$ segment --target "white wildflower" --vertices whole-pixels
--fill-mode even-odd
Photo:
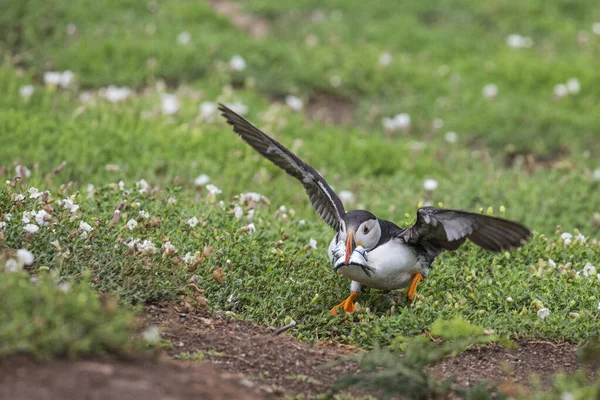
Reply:
[[[179,33],[177,37],[177,42],[182,45],[186,45],[190,43],[191,39],[191,36],[189,32],[184,31],[184,32]]]
[[[178,250],[175,247],[171,242],[167,241],[168,242],[164,242],[162,246],[163,252],[164,254],[168,255],[172,255],[177,254]]]
[[[488,99],[494,98],[497,96],[498,92],[498,87],[494,84],[486,84],[483,88],[483,96]]]
[[[149,214],[149,213],[143,210],[140,210],[139,213],[138,213],[140,217],[144,219],[148,219],[150,215]]]
[[[147,193],[149,192],[151,188],[149,184],[146,180],[142,179],[140,181],[136,182],[136,188],[137,188],[139,193]]]
[[[248,111],[248,106],[240,102],[236,102],[234,103],[230,103],[226,104],[226,106],[236,113],[240,115],[245,115]]]
[[[336,75],[330,78],[330,82],[331,86],[335,88],[339,88],[342,84],[342,81],[340,77]]]
[[[570,392],[563,392],[561,396],[561,400],[575,400],[575,399],[574,395]]]
[[[118,87],[110,85],[101,92],[101,96],[102,96],[111,103],[115,103],[123,101],[130,97],[132,93],[131,89],[127,87]]]
[[[6,222],[2,221],[0,221],[0,231],[4,230],[7,224]]]
[[[581,243],[585,243],[586,241],[586,240],[585,236],[580,233],[578,233],[575,237],[574,235],[574,239],[580,242]]]
[[[214,185],[210,184],[208,184],[205,186],[208,191],[213,194],[220,194],[223,192],[219,188]]]
[[[22,223],[26,224],[30,223],[32,219],[34,219],[36,215],[36,212],[34,211],[24,211],[22,215]]]
[[[194,184],[197,186],[203,186],[207,184],[210,180],[209,176],[208,176],[205,174],[201,174],[194,180]]]
[[[317,248],[317,241],[315,239],[311,238],[310,238],[309,242],[309,246],[314,249],[316,250]]]
[[[199,222],[198,218],[194,216],[190,218],[186,221],[186,224],[193,228],[197,226]]]
[[[570,244],[572,239],[572,234],[568,232],[565,232],[561,234],[561,238],[566,245]]]
[[[163,94],[161,100],[161,107],[163,114],[172,115],[178,112],[180,108],[180,104],[179,100],[177,96],[172,94]]]
[[[18,272],[20,268],[19,269],[19,265],[17,261],[13,259],[8,259],[5,263],[5,264],[4,268],[6,272],[12,272],[10,273]]]
[[[66,209],[68,209],[71,213],[75,213],[79,208],[79,205],[75,204],[71,199],[67,198],[65,198],[62,202],[62,206]]]
[[[572,78],[567,81],[566,86],[569,93],[574,95],[579,93],[581,89],[580,81],[576,78]]]
[[[456,132],[450,131],[448,132],[446,132],[444,136],[445,140],[449,143],[456,143],[458,139],[458,136]]]
[[[392,62],[393,58],[391,54],[388,52],[383,52],[385,53],[381,53],[379,57],[379,65],[385,67],[385,66],[389,66]]]
[[[248,234],[250,234],[256,232],[256,228],[254,224],[255,223],[251,223],[244,227],[245,232],[246,230]]]
[[[597,273],[596,267],[588,263],[588,264],[585,265],[582,271],[582,274],[586,277],[595,276]]]
[[[343,203],[349,204],[353,204],[356,200],[355,196],[351,191],[345,190],[343,190],[339,192],[339,196]]]
[[[383,118],[382,123],[385,130],[390,131],[405,130],[410,128],[411,123],[411,119],[409,114],[405,113],[401,113],[391,118]]]
[[[532,47],[533,43],[533,41],[530,37],[526,37],[519,34],[510,34],[506,39],[506,44],[510,47],[516,49],[524,48],[528,48]]]
[[[24,249],[19,249],[16,254],[18,259],[22,264],[28,266],[34,263],[34,257],[33,253],[28,250]]]
[[[287,95],[285,101],[287,106],[293,110],[296,111],[301,111],[303,108],[303,101],[299,98],[295,96],[291,95]]]
[[[31,171],[25,166],[21,165],[17,165],[15,169],[16,171],[16,175],[22,178],[26,178],[30,177],[31,173]]]
[[[86,192],[87,194],[87,198],[92,198],[95,192],[95,186],[93,184],[89,184],[88,183]]]
[[[600,300],[598,303],[598,308],[600,311]],[[599,275],[599,280],[600,278],[600,273]]]
[[[548,264],[554,268],[558,267],[557,266],[555,261],[551,259],[548,259]]]
[[[127,228],[130,230],[134,230],[137,226],[138,224],[136,220],[132,219],[130,219],[126,224]]]
[[[29,99],[33,94],[35,90],[34,86],[32,85],[24,85],[19,88],[19,93],[21,97],[25,99]]]
[[[561,98],[567,95],[568,93],[568,89],[566,85],[561,83],[554,86],[554,94],[557,98]]]
[[[394,118],[395,123],[398,129],[404,130],[409,128],[411,124],[411,119],[409,114],[405,113],[399,113],[401,114],[397,114]]]
[[[194,259],[194,255],[191,253],[189,252],[184,255],[183,260],[185,263],[186,264],[192,264],[192,263]]]
[[[542,319],[543,319],[549,316],[550,314],[550,310],[547,308],[541,308],[537,313],[538,317]]]
[[[32,187],[28,189],[29,194],[29,198],[34,199],[35,199],[39,198],[42,194],[37,188],[33,187]]]
[[[592,179],[595,181],[600,181],[600,168],[598,168],[594,170],[592,174]]]
[[[424,189],[427,191],[432,191],[436,190],[438,186],[438,182],[434,179],[426,179],[424,182]]]
[[[14,199],[15,201],[20,202],[25,200],[25,196],[23,194],[19,194],[14,197]]]
[[[249,209],[247,213],[247,220],[252,221],[254,219],[255,209]]]
[[[506,296],[506,301],[509,302],[513,302],[513,298],[509,296],[507,298]]]
[[[239,55],[235,55],[230,59],[229,64],[230,69],[231,69],[235,71],[244,71],[246,68],[246,61]]]
[[[61,74],[60,72],[50,71],[46,71],[43,76],[44,83],[47,85],[57,86],[60,84],[61,78]]]
[[[200,105],[199,109],[200,113],[200,117],[203,121],[210,122],[213,120],[216,115],[217,111],[217,105],[213,102],[204,102]]]
[[[122,180],[118,182],[118,184],[119,190],[124,191],[125,191],[126,187],[124,181],[122,181]]]
[[[71,36],[75,34],[77,30],[77,26],[73,23],[68,23],[66,27],[66,33],[70,36]]]
[[[151,326],[146,329],[142,334],[143,339],[147,342],[152,343],[158,343],[160,340],[160,334],[159,329],[155,326]]]
[[[246,192],[248,193],[244,193],[240,194],[240,203],[243,204],[249,204],[250,202],[254,202],[256,203],[260,201],[264,197],[260,194],[255,192]]]
[[[67,282],[62,282],[58,285],[58,289],[64,293],[66,293],[70,292],[71,288],[71,284]]]
[[[244,212],[240,205],[236,204],[234,207],[234,217],[238,220],[240,220],[242,217],[244,213]]]
[[[50,217],[50,213],[49,215],[45,210],[42,209],[36,213],[34,219],[35,217],[35,221],[40,227],[49,225],[48,224],[47,219],[46,217]]]
[[[92,228],[89,224],[83,221],[81,221],[79,225],[79,229],[82,231],[86,232],[90,232]]]
[[[156,254],[157,250],[156,247],[153,242],[148,240],[144,240],[144,241],[138,244],[138,251],[143,255],[151,255]]]
[[[32,224],[29,223],[24,226],[24,230],[28,233],[36,233],[39,229],[38,225]]]
[[[11,221],[12,219],[12,214],[10,213],[6,213],[4,217],[6,221]]]
[[[592,32],[596,35],[600,36],[600,22],[594,22],[592,26]]]
[[[70,86],[73,81],[75,76],[73,72],[69,70],[61,72],[60,75],[59,84],[62,88],[66,88]]]

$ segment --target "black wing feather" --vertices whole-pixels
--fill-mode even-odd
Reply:
[[[455,250],[468,239],[477,245],[491,252],[497,252],[519,247],[531,236],[531,231],[526,227],[518,223],[499,218],[457,210],[445,209],[439,209],[432,207],[425,207],[418,210],[415,224],[397,235],[407,243],[414,244],[420,244],[431,256],[436,256],[444,250]]]
[[[233,130],[245,141],[257,151],[272,162],[302,183],[308,195],[313,207],[324,221],[338,232],[342,218],[345,214],[343,204],[339,198],[329,186],[323,177],[313,168],[301,160],[289,150],[253,125],[245,119],[221,103],[218,107],[229,124],[233,126]]]

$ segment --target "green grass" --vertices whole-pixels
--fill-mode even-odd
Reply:
[[[283,325],[287,316],[300,322],[294,334],[304,340],[333,339],[366,347],[391,343],[397,335],[416,335],[438,319],[460,317],[503,335],[578,340],[600,332],[597,279],[575,276],[587,263],[600,266],[598,241],[600,198],[592,195],[600,185],[591,172],[598,168],[600,112],[595,63],[600,47],[600,38],[590,32],[592,23],[600,19],[600,7],[592,3],[567,7],[565,2],[425,2],[407,4],[348,2],[246,2],[245,9],[273,22],[267,38],[254,40],[204,3],[171,0],[163,2],[118,1],[76,2],[12,1],[0,18],[0,47],[4,61],[0,71],[0,166],[5,167],[3,180],[12,179],[16,163],[30,167],[31,177],[0,189],[0,222],[11,212],[0,247],[31,249],[36,258],[32,272],[48,269],[65,278],[80,280],[90,273],[92,289],[120,296],[126,304],[192,297],[191,279],[203,290],[211,308],[266,325]],[[506,208],[505,217],[522,221],[537,232],[530,244],[510,254],[489,255],[472,246],[439,257],[429,278],[418,288],[423,297],[408,305],[400,294],[368,290],[358,298],[363,310],[350,318],[332,318],[327,310],[347,295],[348,282],[334,275],[324,253],[333,233],[313,213],[300,185],[252,151],[219,118],[210,124],[197,118],[202,101],[242,102],[250,107],[247,116],[318,169],[337,190],[351,190],[358,200],[346,208],[367,208],[381,217],[408,225],[423,201],[474,211]],[[335,126],[317,122],[270,101],[290,92],[307,100],[322,91],[357,103],[354,126]],[[52,229],[43,228],[27,239],[21,220],[22,212],[41,209],[37,199],[13,200],[31,186],[50,191]],[[258,232],[249,235],[239,229],[250,222],[232,217],[233,195],[251,191],[266,195],[272,203],[257,209],[254,220]],[[67,69],[74,71],[77,80],[68,90],[43,86],[43,71]],[[413,119],[410,132],[385,135],[380,118],[407,111]],[[194,187],[193,179],[204,172],[222,190],[223,207],[207,203],[205,189]],[[121,104],[109,104],[97,90],[111,84],[132,86],[135,95]],[[572,77],[581,81],[581,92],[556,101],[551,94],[555,85]],[[506,158],[531,151],[540,159],[560,158],[559,162],[539,164],[534,172],[522,161],[507,165]],[[178,94],[182,109],[172,117],[160,114],[160,98],[166,92]],[[533,37],[532,49],[509,49],[504,39],[513,32]],[[125,245],[130,238],[152,241],[158,252],[144,255]],[[195,267],[184,264],[181,256],[213,247],[214,251]],[[572,233],[577,227],[588,240],[564,245],[556,226]],[[226,64],[233,54],[241,54],[249,65],[244,72],[231,72]],[[81,206],[75,218],[58,203],[69,195]],[[430,200],[422,187],[425,178],[437,179],[440,185]],[[495,99],[484,99],[481,88],[488,83],[495,83],[500,91]],[[19,96],[19,87],[33,82],[36,91],[28,101]],[[179,258],[163,254],[160,244],[167,239],[177,248]],[[143,178],[157,191],[151,194],[139,193],[134,183]],[[182,31],[191,32],[192,44],[179,46],[175,37]],[[390,66],[378,66],[379,54],[388,51],[394,56]],[[92,225],[94,234],[81,239],[80,221]],[[458,143],[450,144],[444,140],[445,131],[458,131]],[[193,228],[184,223],[194,215],[207,223]],[[543,321],[536,313],[542,305],[552,311]],[[212,278],[218,267],[226,274],[222,284]],[[315,35],[320,45],[307,47],[306,35]],[[577,43],[578,31],[589,32],[586,44]],[[281,205],[286,205],[288,222],[275,213]],[[110,225],[115,209],[121,208],[120,222]],[[90,103],[81,101],[82,90],[94,94]],[[432,129],[435,117],[444,119],[443,129]],[[50,172],[64,160],[68,165],[57,175]],[[124,226],[129,219],[139,220],[133,232]],[[340,76],[341,86],[331,87],[331,76]],[[318,250],[306,248],[311,238],[317,239]],[[568,268],[549,268],[548,258]],[[95,195],[87,197],[88,183],[96,186]],[[76,24],[75,35],[67,34],[67,24]],[[141,209],[151,214],[149,220],[138,217]]]
[[[139,342],[130,340],[135,331],[134,314],[130,307],[118,307],[117,302],[108,298],[101,302],[96,293],[90,289],[88,278],[72,284],[56,277],[56,274],[41,270],[32,277],[26,272],[4,272],[5,265],[8,260],[14,261],[14,256],[3,250],[0,254],[0,300],[3,305],[3,310],[0,314],[0,357],[5,357],[15,354],[30,354],[38,358],[47,358],[55,356],[67,356],[72,357],[103,353],[119,354],[142,349]]]
[[[273,2],[257,0],[244,3],[246,11],[265,17],[272,23],[270,34],[258,41],[238,30],[224,17],[216,15],[206,3],[174,0],[155,2],[128,0],[87,2],[12,0],[0,20],[0,50],[17,54],[15,62],[39,79],[46,68],[74,70],[82,87],[96,87],[113,84],[141,87],[162,79],[172,85],[185,83],[203,87],[206,82],[254,85],[264,93],[279,95],[293,93],[307,97],[319,91],[353,99],[360,105],[354,121],[362,128],[370,131],[381,129],[380,118],[402,112],[410,113],[413,120],[412,137],[425,138],[443,133],[430,131],[433,119],[442,118],[445,122],[444,130],[457,131],[462,143],[474,144],[484,141],[497,153],[530,152],[543,156],[566,152],[574,155],[586,150],[596,157],[600,154],[597,137],[600,117],[595,61],[600,50],[600,38],[591,32],[592,24],[600,19],[600,6],[594,3],[573,5],[564,1],[505,1],[500,5],[490,1],[476,2],[467,0],[449,3],[442,1],[367,4],[359,0],[320,3],[313,0]],[[580,79],[581,94],[554,101],[552,94],[554,86],[574,77]],[[516,33],[531,37],[534,43],[531,49],[510,49],[505,42],[507,36]],[[244,72],[230,72],[225,65],[233,54],[241,54],[249,63]],[[482,88],[489,83],[497,84],[500,93],[493,102],[482,98]],[[378,65],[379,54],[389,52],[393,57],[391,65],[384,67]],[[190,32],[191,42],[187,45],[177,45],[176,37],[182,31]],[[342,83],[338,88],[330,84],[332,76],[340,77]],[[307,45],[307,36],[319,41],[316,46]],[[67,34],[69,23],[77,27],[73,34]]]

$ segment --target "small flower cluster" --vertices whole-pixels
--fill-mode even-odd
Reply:
[[[67,88],[71,85],[75,78],[74,72],[68,70],[60,72],[50,71],[45,72],[43,78],[45,84],[49,86],[53,86],[55,87],[59,86],[62,88]]]
[[[385,130],[389,132],[402,131],[409,131],[411,124],[411,118],[409,114],[405,113],[401,113],[390,118],[386,118],[388,117],[382,119],[382,123]]]
[[[510,34],[506,39],[506,44],[511,48],[516,49],[527,48],[531,48],[533,45],[533,41],[530,37],[519,35],[521,34]]]
[[[34,257],[33,253],[26,249],[20,249],[15,252],[14,256],[7,259],[4,264],[4,271],[11,273],[17,272],[23,269],[24,266],[28,266],[32,265],[34,261]]]
[[[560,83],[555,86],[553,91],[555,99],[559,100],[560,99],[568,95],[574,95],[578,94],[581,90],[581,86],[579,80],[576,78],[571,78],[565,83]]]

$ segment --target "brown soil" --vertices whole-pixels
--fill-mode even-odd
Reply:
[[[331,124],[343,124],[348,125],[353,122],[353,116],[356,108],[356,104],[350,100],[337,97],[324,93],[318,93],[311,96],[305,110],[306,115],[310,118],[322,121]]]
[[[278,398],[286,394],[325,394],[340,375],[351,373],[356,369],[347,363],[328,369],[321,368],[326,364],[361,350],[352,347],[330,343],[315,345],[299,342],[287,333],[275,334],[276,329],[263,328],[246,321],[233,320],[221,314],[211,314],[171,304],[147,306],[141,318],[148,324],[158,326],[164,339],[170,340],[173,346],[162,356],[163,360],[137,357],[129,360],[112,357],[103,357],[77,361],[59,360],[36,362],[27,357],[16,357],[0,362],[0,399],[99,399],[108,398],[152,400],[157,399],[241,399]],[[541,341],[519,341],[519,348],[509,349],[496,345],[477,350],[469,350],[454,358],[450,358],[431,368],[431,373],[440,378],[455,376],[460,385],[471,385],[484,380],[498,384],[507,391],[525,388],[531,375],[538,375],[546,382],[558,371],[572,372],[580,366],[576,358],[576,347],[572,344]],[[204,361],[180,361],[173,358],[191,355]]]
[[[248,380],[226,376],[218,372],[209,363],[194,365],[187,363],[163,362],[146,358],[139,358],[127,360],[113,357],[102,357],[86,360],[55,360],[43,362],[36,362],[29,357],[20,356],[11,358],[0,363],[0,400],[53,400],[57,399],[90,400],[110,399],[129,400],[190,400],[194,399],[213,400],[230,399],[253,400],[266,398],[264,393],[258,393],[256,389],[250,388]]]
[[[469,350],[453,358],[449,358],[432,368],[432,373],[436,376],[442,378],[455,377],[457,382],[462,386],[469,386],[485,380],[489,382],[498,383],[507,381],[527,384],[526,380],[534,375],[536,375],[545,381],[551,380],[558,371],[573,372],[581,366],[578,362],[576,355],[577,350],[576,346],[570,343],[557,343],[546,341],[520,341],[517,348],[508,348],[498,345],[492,345],[480,350]]]
[[[234,25],[240,29],[248,32],[254,39],[259,39],[265,36],[268,32],[271,24],[265,19],[247,14],[242,11],[239,3],[233,1],[223,0],[211,0],[211,6],[216,12],[230,19]]]
[[[350,371],[350,366],[342,365],[329,369],[321,369],[324,365],[356,351],[353,347],[331,344],[312,345],[300,342],[288,334],[275,335],[275,329],[266,329],[246,321],[232,320],[220,315],[211,315],[198,311],[190,311],[176,306],[147,306],[144,314],[148,323],[159,326],[162,334],[173,343],[173,349],[167,352],[172,356],[185,352],[193,353],[201,350],[219,371],[245,374],[250,380],[256,382],[265,392],[281,394],[285,392],[318,394],[326,392],[337,377]]]

